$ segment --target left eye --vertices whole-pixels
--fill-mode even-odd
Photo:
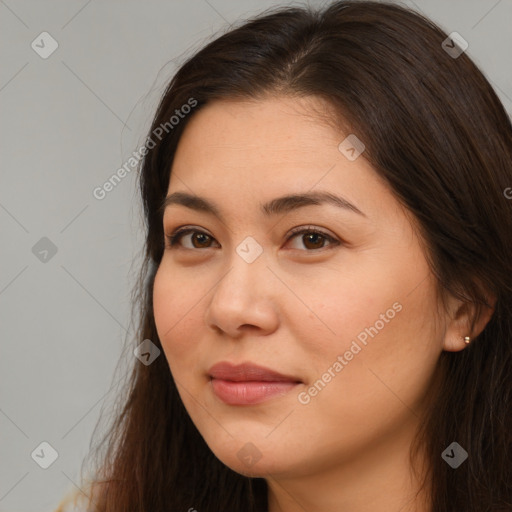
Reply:
[[[183,247],[186,249],[191,249],[210,248],[209,243],[216,240],[206,233],[200,230],[189,228],[175,230],[171,235],[166,235],[167,243],[170,249],[180,245],[182,240],[185,236],[191,235],[190,239],[193,246]],[[301,229],[295,231],[288,237],[287,242],[296,237],[302,234],[302,242],[307,249],[314,250],[323,249],[326,240],[331,246],[340,245],[340,242],[331,236],[321,231],[314,229],[308,228]]]
[[[318,249],[324,249],[324,242],[328,241],[330,246],[335,246],[340,244],[340,242],[329,235],[321,231],[315,229],[307,228],[305,229],[301,229],[294,232],[292,232],[291,236],[286,240],[288,241],[301,235],[303,235],[298,239],[303,241],[305,247],[313,250]],[[320,247],[318,246],[320,243]]]

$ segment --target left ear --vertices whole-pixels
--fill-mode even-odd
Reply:
[[[477,313],[477,305],[473,303],[463,302],[450,296],[449,309],[451,315],[448,319],[443,344],[443,350],[455,352],[462,350],[468,346],[464,339],[466,336],[470,336],[470,343],[482,332],[494,313],[496,301],[495,296],[490,299],[487,297],[490,308],[482,304],[479,315],[475,320],[473,329],[471,329],[471,323],[472,319]]]

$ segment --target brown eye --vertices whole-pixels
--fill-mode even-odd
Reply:
[[[306,247],[310,249],[315,249],[322,248],[326,239],[323,235],[321,235],[318,233],[311,233],[306,235],[302,235]],[[310,244],[312,245],[307,245]]]
[[[197,229],[187,228],[179,229],[170,235],[166,236],[168,246],[172,248],[177,246],[186,249],[203,249],[212,247],[212,243],[215,239],[206,233]],[[295,238],[302,241],[302,247],[294,247],[303,251],[303,247],[309,252],[324,249],[327,241],[328,246],[335,246],[341,243],[331,236],[319,230],[310,228],[297,228],[287,240],[289,241]],[[188,242],[188,246],[181,241],[185,238]]]
[[[325,242],[328,242],[328,245],[332,246],[339,245],[340,242],[329,235],[325,233],[315,229],[309,228],[303,228],[295,231],[288,239],[289,240],[296,238],[301,241],[303,245],[309,252],[325,248]],[[302,249],[300,246],[298,249]]]
[[[183,247],[189,249],[193,249],[208,248],[210,247],[209,243],[214,240],[211,236],[201,231],[194,229],[189,228],[187,229],[178,230],[171,235],[167,235],[168,244],[171,248],[177,245],[182,245],[181,242],[182,238],[186,236],[191,235],[190,240],[192,244],[192,247]]]

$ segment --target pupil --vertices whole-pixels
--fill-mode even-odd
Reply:
[[[309,241],[310,241],[315,245],[319,243],[319,238],[321,239],[322,237],[323,236],[316,233],[312,233],[308,235],[307,236]],[[316,242],[315,240],[316,238]]]
[[[205,243],[207,240],[207,239],[206,235],[200,233],[195,235],[196,236],[196,240],[198,240],[198,243],[201,244]],[[202,241],[201,239],[202,237]]]

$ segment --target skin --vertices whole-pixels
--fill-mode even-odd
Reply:
[[[183,191],[205,197],[217,205],[224,219],[180,205],[169,205],[162,220],[166,235],[186,224],[210,236],[184,235],[177,247],[166,248],[154,282],[154,313],[158,334],[185,407],[210,449],[223,463],[241,474],[266,478],[269,485],[269,512],[430,511],[422,493],[415,497],[419,485],[408,460],[410,445],[425,406],[424,400],[437,360],[443,350],[464,350],[463,335],[477,336],[489,318],[480,321],[475,332],[469,333],[467,313],[456,300],[450,298],[447,312],[440,309],[434,280],[411,218],[362,154],[352,162],[337,148],[345,137],[316,114],[325,106],[319,99],[278,97],[249,101],[215,101],[196,113],[184,130],[173,164],[168,193]],[[303,383],[290,392],[257,405],[237,406],[223,404],[214,394],[206,372],[219,361],[252,362],[298,378]],[[366,215],[325,204],[309,206],[268,218],[260,212],[259,204],[285,194],[324,190],[346,198]],[[332,370],[334,362],[349,349],[357,336],[397,303],[402,307],[361,349],[339,372]],[[264,252],[249,264],[235,250],[248,235],[255,239]],[[299,402],[298,393],[305,392],[331,368],[331,380],[306,404]],[[341,243],[299,234],[288,240],[290,230],[300,226],[317,228]],[[236,454],[248,442],[261,459],[250,465]]]

